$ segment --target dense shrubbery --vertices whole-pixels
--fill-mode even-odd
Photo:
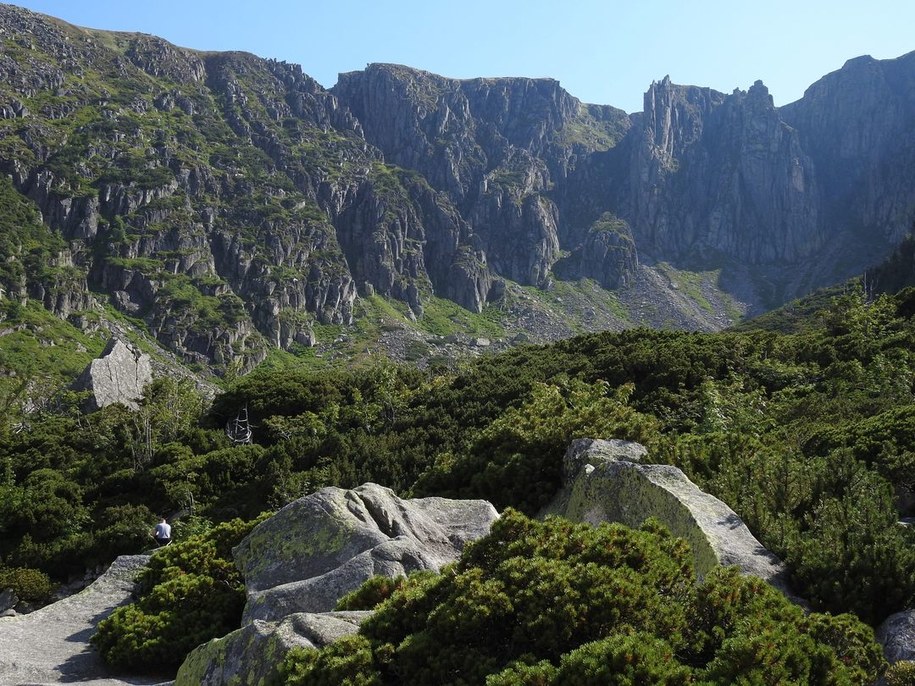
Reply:
[[[572,379],[561,386],[536,383],[520,407],[508,409],[475,437],[464,453],[452,459],[442,460],[418,480],[414,490],[418,493],[487,499],[499,509],[512,506],[532,515],[549,502],[561,484],[561,456],[573,438],[611,436],[648,443],[656,439],[658,424],[654,418],[635,411],[627,403],[633,387],[624,385],[609,396],[607,383],[600,382],[590,385]]]
[[[177,669],[188,652],[201,643],[228,633],[239,625],[245,601],[243,581],[231,558],[231,550],[257,523],[234,520],[219,525],[207,532],[158,550],[141,574],[139,598],[135,603],[119,608],[100,623],[92,641],[106,662],[120,669],[159,672],[168,672]]]
[[[20,600],[42,603],[49,599],[54,589],[54,585],[46,574],[36,569],[24,568],[9,568],[0,566],[0,589],[11,589]]]
[[[553,518],[542,524],[510,510],[493,526],[492,534],[469,547],[455,567],[438,576],[425,575],[407,581],[361,627],[359,634],[319,651],[295,650],[283,665],[287,684],[520,684],[632,684],[747,683],[870,684],[880,672],[884,662],[871,630],[851,616],[806,615],[771,587],[727,569],[714,572],[697,588],[686,543],[650,523],[639,532],[615,524],[592,527]]]
[[[475,361],[457,372],[438,376],[385,364],[353,371],[259,373],[239,380],[205,416],[192,389],[165,380],[156,383],[137,415],[115,406],[85,417],[74,410],[78,399],[62,396],[57,410],[29,415],[11,432],[9,424],[0,427],[0,563],[62,575],[143,547],[155,514],[191,510],[200,522],[252,517],[326,485],[350,487],[374,480],[407,495],[451,495],[486,498],[534,513],[558,487],[562,454],[570,438],[588,435],[636,438],[649,444],[653,460],[678,465],[701,486],[730,504],[764,543],[787,561],[799,590],[818,610],[854,611],[871,623],[909,605],[915,593],[915,534],[899,525],[892,487],[915,485],[915,320],[915,289],[869,302],[853,291],[837,298],[816,317],[783,325],[771,315],[763,329],[707,334],[640,330],[589,335],[549,346],[521,348]],[[256,444],[232,446],[221,427],[247,406]]]
[[[897,662],[890,666],[884,676],[885,681],[887,686],[915,686],[915,662],[905,660]]]
[[[340,598],[336,605],[334,610],[341,611],[370,610],[388,598],[396,591],[401,589],[406,582],[406,578],[402,576],[393,578],[385,576],[373,576],[358,588]],[[424,571],[415,573],[414,583],[422,575],[436,576],[434,572]]]
[[[64,393],[56,410],[25,417],[14,432],[8,433],[0,443],[0,557],[7,564],[36,567],[62,579],[101,563],[110,562],[117,554],[138,553],[152,544],[149,533],[159,513],[172,513],[195,506],[197,476],[188,468],[169,474],[171,480],[157,479],[153,469],[159,460],[172,460],[177,445],[181,454],[228,445],[221,432],[201,430],[198,426],[204,404],[191,385],[162,378],[149,387],[141,411],[133,413],[118,404],[84,417],[78,410],[79,397]],[[200,499],[215,498],[214,487]]]

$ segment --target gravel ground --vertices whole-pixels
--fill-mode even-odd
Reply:
[[[79,682],[82,686],[165,685],[160,678],[122,677],[112,674],[88,642],[97,624],[117,607],[129,602],[137,571],[148,561],[148,556],[137,555],[119,557],[105,574],[81,592],[28,614],[0,619],[0,686],[31,686]]]

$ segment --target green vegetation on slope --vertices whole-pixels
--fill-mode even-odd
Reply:
[[[494,684],[498,685],[713,684],[751,683],[870,684],[885,665],[870,629],[851,616],[808,615],[762,581],[739,576],[733,569],[716,571],[696,586],[687,545],[649,522],[640,532],[617,525],[592,526],[555,519],[537,523],[509,509],[494,525],[490,535],[469,546],[457,563],[439,575],[422,574],[407,580],[361,627],[359,632],[319,651],[294,648],[283,665],[287,686],[322,684]]]
[[[915,318],[915,289],[870,301],[854,290],[836,299],[796,333],[782,334],[763,330],[709,334],[639,330],[588,335],[549,346],[526,346],[464,364],[456,371],[438,375],[392,364],[370,364],[348,371],[267,371],[240,378],[203,415],[200,401],[188,387],[162,380],[151,388],[139,414],[114,406],[85,417],[74,411],[73,400],[32,414],[21,427],[6,420],[0,453],[0,555],[5,566],[40,569],[56,576],[142,547],[155,513],[187,510],[211,522],[254,516],[326,485],[352,487],[371,480],[406,494],[481,497],[534,514],[559,487],[561,457],[570,439],[581,437],[629,437],[646,443],[653,461],[673,463],[736,510],[763,543],[787,561],[798,592],[820,610],[855,613],[871,624],[911,604],[915,590],[915,535],[897,523],[906,503],[894,500],[894,491],[915,485]],[[255,439],[252,445],[233,445],[221,429],[245,410]]]
[[[88,272],[91,287],[107,292],[125,288],[117,306],[143,319],[154,336],[190,361],[203,359],[221,374],[236,364],[247,370],[263,357],[266,341],[253,329],[270,330],[257,313],[246,312],[241,299],[258,304],[280,282],[308,282],[309,268],[320,268],[325,279],[345,271],[344,259],[327,217],[302,189],[315,176],[343,178],[354,173],[350,161],[367,157],[358,138],[296,117],[279,117],[277,107],[287,110],[284,66],[241,54],[200,56],[148,36],[87,31],[26,16],[39,30],[2,41],[0,50],[15,75],[0,86],[3,102],[19,103],[29,116],[0,118],[0,167],[16,171],[18,189],[39,199],[54,233],[37,220],[36,206],[17,193],[10,178],[0,179],[0,288],[19,297],[26,294],[51,303],[58,292],[86,297]],[[233,260],[253,266],[251,279],[244,270],[213,269],[213,248],[216,261]],[[4,12],[15,20],[20,10],[12,8]]]
[[[258,521],[233,520],[157,551],[141,573],[139,597],[136,602],[119,608],[100,623],[91,641],[106,662],[121,670],[135,670],[148,673],[173,672],[181,664],[185,655],[199,644],[224,635],[238,626],[245,601],[244,582],[231,559],[231,549],[249,533]]]

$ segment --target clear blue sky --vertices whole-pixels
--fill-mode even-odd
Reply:
[[[642,110],[642,95],[650,83],[668,74],[675,83],[709,86],[725,93],[763,79],[779,106],[800,98],[808,85],[853,57],[868,53],[877,58],[897,57],[915,49],[915,2],[909,0],[832,1],[782,0],[624,0],[282,0],[24,0],[14,3],[85,27],[153,33],[181,46],[205,50],[245,50],[263,56],[301,64],[305,72],[330,88],[340,72],[362,69],[369,62],[395,62],[458,78],[482,76],[544,76],[558,79],[567,91],[587,102],[614,105],[630,112]]]

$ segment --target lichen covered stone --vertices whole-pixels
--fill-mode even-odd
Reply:
[[[221,638],[212,640],[192,651],[180,668],[175,681],[176,686],[213,686],[229,684],[236,686],[261,686],[278,678],[278,669],[288,651],[294,647],[320,648],[343,637],[357,632],[359,625],[372,613],[367,611],[355,612],[339,612],[316,614],[302,613],[292,614],[280,622],[267,622],[256,620]]]
[[[254,529],[232,552],[245,580],[248,598],[243,622],[250,622],[256,619],[276,621],[294,612],[325,612],[333,609],[338,599],[375,575],[397,576],[420,570],[436,569],[457,559],[466,544],[485,535],[498,515],[492,505],[484,501],[461,501],[438,498],[401,500],[389,489],[373,484],[367,484],[351,490],[329,487],[291,503]]]
[[[674,535],[686,539],[692,549],[697,575],[701,578],[717,565],[736,565],[746,574],[762,578],[796,601],[787,582],[787,571],[783,564],[756,539],[735,512],[720,500],[698,488],[682,471],[673,466],[642,464],[648,454],[642,445],[630,442],[581,439],[571,443],[564,459],[564,487],[542,514],[557,514],[573,520],[596,524],[607,521],[638,527],[648,518],[655,518],[667,526]]]

